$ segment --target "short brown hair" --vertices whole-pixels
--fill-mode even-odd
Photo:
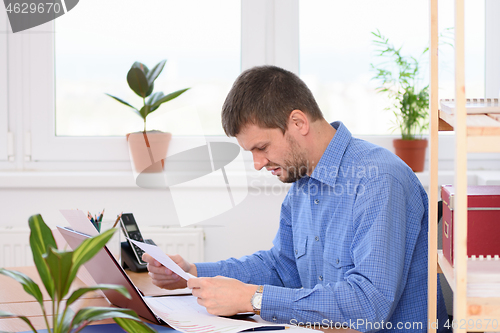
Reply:
[[[291,72],[275,66],[260,66],[252,68],[241,73],[234,83],[224,103],[222,111],[222,125],[226,134],[230,136],[236,136],[245,125],[249,123],[255,124],[263,128],[279,128],[285,133],[290,113],[294,110],[300,110],[309,116],[312,121],[324,118],[308,86],[297,76]]]

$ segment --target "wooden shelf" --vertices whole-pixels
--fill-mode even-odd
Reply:
[[[474,327],[466,325],[468,332],[484,332],[485,330],[492,331],[500,330],[500,321],[497,320],[500,316],[500,260],[473,260],[469,258],[467,262],[467,287],[466,324],[470,323],[475,325]],[[455,280],[453,268],[443,254],[442,250],[438,250],[438,265],[453,291],[455,293]],[[489,323],[488,329],[484,326]]]
[[[487,298],[473,298],[467,297],[466,318],[463,322],[468,324],[464,325],[468,332],[484,332],[486,331],[491,332],[500,330],[500,298],[491,297]],[[470,327],[469,328],[468,323],[475,325]],[[488,327],[485,326],[488,322]]]
[[[491,114],[467,114],[467,152],[500,152],[500,114],[489,113]],[[448,131],[453,130],[455,118],[453,114],[439,109],[439,131]]]
[[[465,108],[466,114],[488,114],[486,113],[500,114],[500,102],[498,98],[490,98],[486,99],[482,98],[477,98],[473,99],[466,99]],[[455,101],[452,99],[444,99],[440,101],[442,110],[449,113],[454,113],[455,107]]]
[[[496,297],[500,298],[500,260],[496,259],[487,259],[481,260],[468,258],[467,265],[467,294],[468,298],[480,297]],[[444,256],[442,250],[438,250],[438,264],[445,277],[453,290],[455,285],[453,268]]]
[[[500,114],[487,113],[483,114],[467,114],[467,136],[500,136],[500,122],[498,119],[500,118]],[[443,110],[439,110],[439,117],[448,124],[452,127],[454,127],[455,118],[453,113],[449,113]]]

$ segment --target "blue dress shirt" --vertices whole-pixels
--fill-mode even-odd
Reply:
[[[428,201],[426,193],[412,170],[395,155],[383,148],[353,137],[341,122],[331,124],[337,131],[310,177],[304,177],[292,185],[281,207],[280,226],[271,249],[238,259],[233,258],[215,263],[196,263],[198,276],[212,276],[221,275],[238,279],[246,283],[264,285],[261,315],[264,320],[280,323],[302,324],[308,327],[322,328],[346,326],[364,332],[380,331],[385,332],[426,332],[427,324]],[[442,331],[448,317],[438,282],[438,321]]]

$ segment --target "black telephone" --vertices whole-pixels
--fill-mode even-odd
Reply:
[[[138,272],[147,271],[147,263],[141,259],[144,251],[134,244],[128,240],[121,243],[121,252],[122,264],[123,268],[128,268],[133,271]],[[120,222],[123,231],[126,237],[140,242],[150,243],[148,244],[157,245],[150,239],[144,240],[142,235],[139,229],[135,219],[132,213],[126,213],[122,214]]]

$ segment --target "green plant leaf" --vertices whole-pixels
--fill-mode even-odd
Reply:
[[[148,81],[148,84],[152,85],[156,79],[162,71],[165,65],[166,61],[166,59],[161,61],[150,71],[148,72],[146,76]]]
[[[152,105],[156,103],[159,100],[165,96],[163,93],[164,92],[157,92],[150,96],[146,104],[151,106]],[[150,108],[149,114],[150,113],[156,110],[159,106],[154,107],[156,108]]]
[[[16,315],[5,311],[0,310],[0,318],[18,318],[22,320],[28,324],[32,331],[36,333],[37,332],[36,330],[29,319],[27,317],[23,316]]]
[[[60,332],[71,332],[71,327],[74,315],[75,315],[74,311],[66,305],[64,312],[60,313],[57,322],[58,320],[58,327]]]
[[[83,323],[89,323],[93,321],[108,319],[113,318],[123,318],[133,320],[140,320],[136,313],[134,311],[127,309],[104,307],[87,307],[79,310],[75,315],[72,322],[72,328],[76,327]]]
[[[150,84],[148,83],[149,84],[149,88],[147,92],[146,93],[146,97],[149,96],[150,96],[154,89],[154,82]]]
[[[141,70],[147,78],[150,73],[150,72],[147,66],[139,62],[134,62],[134,63],[131,68],[137,68]],[[154,88],[154,83],[148,83],[148,88],[144,97],[146,97],[150,95],[153,92]]]
[[[75,290],[68,299],[66,304],[69,306],[79,298],[85,294],[85,293],[97,290],[115,290],[120,293],[126,297],[130,299],[131,298],[130,294],[127,289],[123,286],[122,285],[106,284],[101,284],[90,287],[86,287]]]
[[[140,112],[141,115],[145,120],[146,118],[151,111],[149,110],[151,110],[151,106],[146,104],[146,105],[143,106],[139,112]]]
[[[388,60],[371,66],[375,74],[372,79],[379,81],[380,86],[376,88],[376,92],[386,94],[390,101],[390,106],[384,109],[393,111],[395,118],[393,129],[399,129],[403,139],[413,138],[416,133],[421,133],[428,125],[428,97],[424,94],[417,93],[416,86],[418,82],[420,71],[419,59],[412,56],[407,56],[402,54],[402,47],[396,48],[378,30],[371,33],[375,38],[373,42],[380,57]]]
[[[127,81],[131,89],[139,96],[143,98],[147,97],[147,93],[149,90],[149,85],[145,75],[144,71],[137,67],[132,66],[127,75]]]
[[[155,109],[155,110],[162,104],[176,98],[191,88],[186,88],[174,92],[162,97],[153,104],[151,105],[151,109]],[[154,111],[150,111],[150,113],[152,112]]]
[[[111,238],[116,230],[114,227],[96,236],[87,239],[82,242],[73,252],[73,263],[69,277],[68,281],[72,282],[76,276],[77,272],[81,265],[89,260],[99,252],[102,248]]]
[[[39,287],[33,280],[26,275],[20,272],[11,270],[7,270],[3,268],[0,268],[0,274],[10,277],[22,284],[23,288],[26,292],[34,297],[43,308],[43,296]]]
[[[134,62],[131,68],[137,68],[144,72],[145,75],[147,76],[149,72],[149,70],[147,66],[140,62]]]
[[[70,274],[72,267],[73,263],[73,252],[63,251],[59,251],[53,248],[49,248],[48,254],[44,255],[47,264],[54,282],[55,290],[55,296],[57,300],[62,300],[66,296],[73,281],[70,281]]]
[[[122,318],[113,318],[116,323],[127,332],[139,332],[137,333],[144,332],[157,332],[156,330],[149,326],[145,323],[141,321],[133,320]]]
[[[165,96],[163,93],[164,92],[157,92],[150,96],[146,104],[151,106],[152,105],[156,103],[159,100]]]
[[[121,103],[133,109],[135,112],[136,113],[140,116],[138,109],[133,106],[132,105],[117,97],[106,93],[105,94]]]
[[[57,246],[51,231],[45,223],[40,214],[29,217],[30,237],[30,244],[34,262],[37,268],[37,270],[49,296],[54,300],[54,283],[50,275],[49,269],[43,257],[42,256],[47,253],[49,247],[57,248]]]

